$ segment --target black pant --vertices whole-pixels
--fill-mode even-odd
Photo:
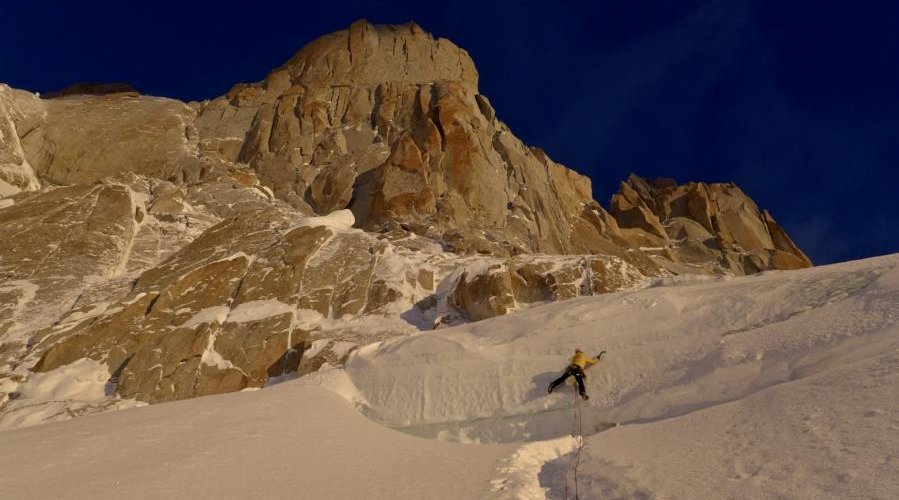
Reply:
[[[569,376],[574,376],[579,388],[579,393],[584,396],[586,393],[584,382],[585,375],[580,366],[573,364],[566,368],[565,372],[557,379],[551,383],[550,387],[553,389],[565,382]]]

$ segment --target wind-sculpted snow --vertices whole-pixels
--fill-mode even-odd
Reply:
[[[572,464],[578,462],[582,498],[779,498],[894,498],[899,490],[894,458],[899,442],[899,255],[803,271],[779,272],[739,279],[661,280],[665,286],[563,302],[448,330],[385,341],[354,352],[345,368],[347,380],[332,385],[372,420],[416,436],[469,443],[528,442],[500,468],[493,491],[519,498],[563,498],[573,491]],[[577,402],[572,386],[548,395],[544,392],[576,345],[590,352],[609,350],[602,363],[588,371],[589,402]],[[582,450],[566,435],[578,433],[586,436]],[[574,419],[578,405],[583,424],[581,429]],[[606,432],[614,421],[623,425]]]
[[[771,386],[790,382],[899,348],[897,262],[895,256],[799,272],[766,274],[750,278],[714,280],[706,283],[661,287],[573,300],[438,332],[422,333],[367,346],[353,353],[345,369],[365,403],[362,409],[370,418],[406,432],[427,437],[468,442],[532,441],[558,437],[571,432],[572,389],[568,388],[550,396],[545,394],[547,384],[561,371],[575,346],[590,352],[609,351],[603,362],[587,371],[592,400],[581,405],[588,433],[603,430],[612,422],[641,423],[662,420],[746,397]]]

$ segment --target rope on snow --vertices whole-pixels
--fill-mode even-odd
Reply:
[[[581,453],[584,447],[584,440],[582,430],[582,417],[580,403],[580,395],[576,390],[575,395],[575,408],[572,431],[572,436],[577,440],[577,446],[575,451],[576,455],[576,459],[572,466],[569,467],[569,472],[573,472],[574,482],[574,499],[579,500],[578,479],[577,472],[581,458]],[[569,498],[568,482],[566,473],[565,488],[565,496],[566,500]]]

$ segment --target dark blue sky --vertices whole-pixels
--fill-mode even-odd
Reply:
[[[646,177],[667,176],[681,181],[736,181],[763,209],[767,207],[817,264],[899,252],[899,172],[899,1],[720,0],[547,2],[508,1],[454,2],[319,1],[315,2],[35,2],[0,0],[4,27],[0,32],[0,81],[32,91],[48,91],[81,81],[124,81],[146,93],[190,100],[217,97],[238,82],[257,81],[306,43],[364,16],[374,23],[402,23],[412,19],[436,35],[449,38],[470,52],[479,70],[481,92],[490,98],[500,116],[526,143],[544,148],[554,159],[592,177],[595,197],[604,204],[630,170]]]

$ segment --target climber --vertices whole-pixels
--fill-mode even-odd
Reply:
[[[563,374],[549,385],[548,393],[552,393],[555,388],[563,383],[570,376],[574,376],[578,386],[581,397],[585,400],[590,399],[586,392],[584,381],[586,377],[584,370],[588,367],[599,362],[604,351],[601,352],[596,356],[592,358],[587,358],[581,349],[576,349],[574,355],[571,359],[571,363],[565,370]]]

